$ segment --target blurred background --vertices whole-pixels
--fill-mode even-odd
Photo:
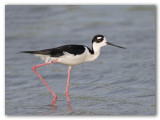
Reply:
[[[85,5],[6,5],[5,8],[5,114],[8,115],[155,115],[156,113],[156,59],[156,6],[152,5]],[[58,97],[56,105],[54,107],[48,106],[52,100],[52,96],[46,87],[31,69],[33,65],[44,63],[42,60],[32,55],[19,53],[18,51],[47,49],[57,47],[66,44],[80,44],[85,45],[91,48],[91,42],[94,35],[103,34],[109,42],[128,48],[125,50],[110,46],[102,47],[100,55],[98,59],[92,62],[73,67],[71,72],[70,91],[71,106],[68,106],[65,91],[67,79],[67,66],[55,64],[43,67],[37,69],[40,74],[49,85]]]

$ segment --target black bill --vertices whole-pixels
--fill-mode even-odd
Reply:
[[[106,45],[109,45],[121,48],[125,49],[127,49],[121,46],[116,45],[109,42],[105,42],[108,44]]]

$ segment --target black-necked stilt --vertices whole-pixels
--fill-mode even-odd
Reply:
[[[36,65],[32,67],[33,70],[44,83],[50,91],[54,97],[52,102],[51,105],[54,105],[56,102],[57,97],[54,92],[53,92],[49,86],[39,74],[36,70],[36,68],[54,63],[56,63],[63,64],[68,66],[68,76],[66,90],[66,94],[68,102],[68,103],[70,102],[69,93],[69,85],[71,68],[72,66],[81,64],[87,62],[95,60],[100,55],[100,51],[101,47],[105,46],[106,45],[110,45],[125,49],[124,47],[118,46],[113,44],[109,42],[107,42],[106,38],[102,35],[97,35],[93,37],[92,44],[92,49],[88,48],[87,46],[79,45],[66,45],[55,48],[41,50],[33,51],[22,51],[22,53],[28,53],[36,55],[34,56],[39,56],[41,59],[45,61],[45,63],[43,64]]]

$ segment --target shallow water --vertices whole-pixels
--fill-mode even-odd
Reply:
[[[6,5],[5,31],[5,79],[5,111],[6,115],[156,115],[156,82],[155,59],[156,55],[155,51],[156,47],[156,26],[155,22],[156,18],[156,10],[155,6],[104,6],[42,6],[12,6]],[[71,71],[70,90],[69,88],[71,103],[69,106],[65,94],[67,78],[67,67],[65,66],[56,64],[42,67],[37,69],[42,76],[51,87],[58,97],[55,107],[48,106],[52,100],[52,96],[46,87],[34,73],[31,68],[34,65],[44,63],[40,59],[32,55],[26,54],[19,54],[18,51],[44,49],[56,47],[66,44],[83,44],[90,47],[92,37],[97,34],[102,34],[106,36],[108,41],[127,48],[126,50],[109,46],[102,48],[101,53],[98,59],[92,62],[73,67]]]

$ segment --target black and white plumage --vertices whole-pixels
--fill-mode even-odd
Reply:
[[[126,49],[124,47],[118,46],[111,43],[107,42],[106,38],[102,35],[95,35],[92,41],[92,49],[91,49],[86,46],[80,45],[66,45],[55,48],[41,50],[33,51],[22,51],[22,53],[28,53],[33,54],[37,56],[42,57],[40,58],[46,62],[46,63],[38,65],[33,66],[32,69],[42,81],[45,84],[52,94],[54,99],[53,100],[51,104],[52,105],[54,105],[56,103],[57,97],[50,87],[49,86],[40,75],[36,70],[36,68],[40,67],[54,63],[58,63],[63,64],[68,66],[68,76],[66,90],[66,95],[68,102],[68,106],[70,106],[69,89],[70,76],[71,68],[72,66],[95,60],[100,55],[100,51],[101,47],[108,45],[116,46],[117,47]],[[68,108],[71,109],[71,107]]]
[[[100,51],[101,47],[105,46],[106,45],[110,45],[122,48],[125,48],[120,46],[119,46],[109,43],[103,35],[95,35],[92,41],[92,49],[89,48],[89,47],[82,45],[76,45],[74,44],[70,45],[66,45],[55,48],[41,50],[33,51],[23,51],[21,52],[26,53],[35,54],[33,55],[38,56],[47,63],[48,62],[50,62],[56,59],[58,59],[58,63],[63,64],[68,66],[72,66],[80,64],[91,61],[95,60],[100,55]]]

